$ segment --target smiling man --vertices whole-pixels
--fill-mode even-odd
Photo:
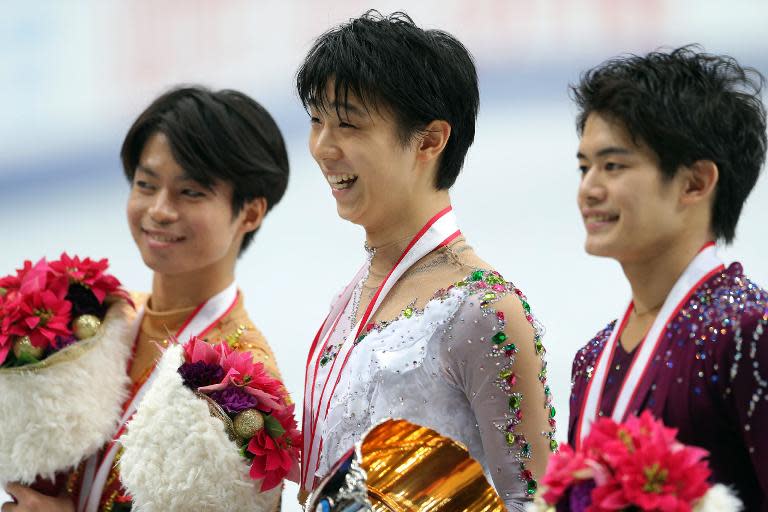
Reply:
[[[456,180],[474,136],[479,97],[475,67],[469,52],[456,38],[440,30],[422,30],[403,12],[385,16],[371,11],[320,36],[297,74],[297,90],[310,119],[309,149],[331,190],[339,216],[364,228],[368,259],[336,301],[313,343],[306,367],[302,488],[312,492],[335,464],[372,426],[389,417],[403,418],[460,441],[485,469],[509,510],[521,510],[534,493],[550,452],[556,449],[554,411],[547,385],[540,325],[535,321],[522,292],[478,256],[458,229],[449,190]]]
[[[679,441],[708,449],[713,481],[731,485],[748,510],[768,510],[768,435],[768,294],[745,276],[739,262],[725,267],[715,253],[715,241],[732,242],[741,210],[758,177],[766,154],[766,118],[760,95],[763,79],[755,70],[742,67],[732,58],[701,53],[695,46],[673,51],[614,59],[585,73],[573,92],[580,111],[577,123],[581,137],[577,156],[581,177],[577,200],[586,226],[586,252],[619,261],[632,290],[631,300],[618,317],[577,353],[574,361],[569,441],[579,446],[596,418],[604,416],[620,421],[645,409],[677,430]]]
[[[228,340],[233,348],[248,351],[274,375],[280,376],[269,345],[247,316],[242,293],[235,282],[235,267],[239,255],[250,245],[267,212],[281,199],[288,182],[289,166],[282,135],[271,116],[261,105],[242,93],[233,90],[211,91],[197,86],[171,90],[154,101],[136,120],[126,135],[121,152],[123,169],[131,187],[126,210],[130,229],[145,264],[153,273],[151,294],[132,294],[138,313],[130,342],[134,354],[127,370],[132,386],[125,407],[139,402],[149,385],[163,346],[167,346],[172,335],[184,343],[193,335],[212,341]],[[132,508],[132,497],[120,482],[120,451],[113,442],[78,467],[69,477],[66,496],[50,497],[14,484],[7,488],[18,503],[3,505],[2,512],[31,510],[126,511]],[[177,453],[167,455],[178,467],[190,469],[178,485],[178,494],[194,495],[194,479],[188,479],[201,461],[186,461]],[[221,486],[228,486],[240,476],[222,474]],[[205,510],[231,510],[230,503],[221,503]],[[244,494],[256,496],[256,489],[240,485]],[[173,425],[152,425],[168,434]],[[279,499],[279,486],[270,498],[275,505]],[[124,413],[123,425],[131,418],[130,412]],[[151,475],[156,467],[140,468]],[[189,430],[176,433],[182,439]],[[185,429],[195,428],[181,421]],[[146,450],[163,449],[154,445]],[[217,460],[206,461],[216,467]]]

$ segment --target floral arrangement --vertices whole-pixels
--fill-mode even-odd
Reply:
[[[106,273],[108,262],[105,258],[95,262],[89,258],[70,257],[64,252],[59,260],[49,262],[44,258],[33,265],[29,260],[13,274],[0,278],[0,367],[16,367],[39,362],[54,353],[80,340],[94,336],[99,328],[108,308],[108,297],[120,297],[130,302],[127,292],[122,289],[119,280]]]
[[[298,480],[299,447],[302,439],[294,415],[294,407],[282,383],[267,373],[262,363],[253,363],[251,353],[235,351],[225,342],[213,345],[193,336],[184,346],[184,362],[178,369],[185,386],[203,395],[216,404],[231,422],[230,429],[234,432],[241,454],[249,461],[251,479],[262,479],[261,492],[267,491],[279,485],[283,479]]]
[[[677,430],[665,427],[661,421],[654,419],[648,410],[638,417],[632,417],[620,425],[609,418],[601,418],[593,424],[589,435],[585,438],[581,449],[575,450],[566,444],[561,445],[559,452],[551,457],[546,474],[542,480],[543,488],[541,493],[529,510],[534,511],[559,511],[563,510],[595,512],[616,511],[644,511],[683,512],[732,511],[741,509],[741,502],[722,484],[712,486],[708,481],[710,472],[706,459],[708,451],[697,447],[683,445],[676,440]]]

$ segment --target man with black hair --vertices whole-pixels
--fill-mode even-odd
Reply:
[[[404,418],[462,442],[483,466],[508,509],[519,510],[533,496],[550,452],[556,450],[554,410],[548,386],[540,326],[534,319],[523,293],[476,254],[457,227],[449,193],[474,138],[479,99],[476,71],[470,53],[456,38],[441,30],[422,30],[403,12],[387,16],[371,11],[322,35],[311,48],[297,75],[297,90],[310,118],[309,147],[336,201],[339,217],[364,227],[368,259],[332,307],[310,350],[305,385],[302,488],[309,493],[368,429],[388,417]]]
[[[646,409],[678,432],[678,441],[708,449],[713,480],[735,488],[747,510],[768,510],[768,361],[768,293],[747,278],[738,262],[725,267],[715,253],[715,241],[732,242],[740,212],[761,171],[766,155],[766,113],[760,95],[764,80],[756,70],[743,67],[731,57],[706,54],[694,47],[613,59],[585,73],[573,91],[579,110],[577,125],[581,138],[577,157],[582,177],[577,199],[587,231],[585,246],[588,253],[618,260],[633,291],[628,308],[576,354],[573,366],[569,441],[579,445],[598,416],[608,416],[619,422]]]
[[[131,187],[126,211],[130,230],[145,263],[154,272],[151,294],[131,294],[138,312],[132,337],[133,355],[127,371],[132,385],[125,408],[138,404],[150,385],[161,351],[158,345],[168,346],[170,336],[175,336],[183,344],[193,335],[213,342],[227,340],[233,348],[251,352],[255,361],[263,363],[268,372],[280,377],[270,346],[250,321],[234,277],[237,258],[249,245],[268,211],[280,200],[286,188],[289,174],[288,158],[280,130],[268,112],[250,97],[233,90],[211,91],[201,87],[182,87],[169,91],[158,98],[135,120],[124,140],[121,152],[123,169]],[[68,477],[66,496],[53,498],[14,484],[7,489],[18,503],[3,505],[3,510],[95,510],[127,511],[133,505],[130,491],[123,488],[120,477],[121,460],[115,440],[82,464]],[[221,468],[212,460],[184,461],[181,453],[157,455],[182,469],[184,482],[179,480],[177,494],[195,495],[194,479],[188,477],[199,471],[199,463]],[[256,507],[257,490],[237,482],[241,475],[222,475],[221,488],[236,484],[250,504]],[[205,504],[208,495],[195,503],[206,510],[231,510],[232,503]],[[258,510],[271,510],[279,503],[280,485],[269,496],[270,506]],[[119,437],[132,415],[127,408],[115,439]],[[182,438],[195,426],[186,425],[176,435]],[[158,467],[148,467],[137,470],[151,475]],[[157,509],[170,505],[156,502],[150,505]],[[172,429],[171,425],[154,425],[158,429]],[[152,494],[152,489],[142,489],[144,495]],[[177,503],[195,502],[192,497]],[[163,448],[153,444],[148,450]]]

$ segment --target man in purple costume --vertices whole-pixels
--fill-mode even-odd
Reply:
[[[755,69],[741,67],[733,58],[702,53],[696,46],[669,51],[617,58],[586,72],[572,91],[580,111],[577,123],[581,138],[577,157],[581,174],[578,202],[587,230],[585,249],[592,255],[615,258],[621,265],[632,289],[631,301],[622,314],[577,353],[573,364],[569,442],[578,446],[597,417],[607,416],[619,421],[647,409],[669,426],[677,429],[680,442],[708,449],[713,481],[730,485],[748,509],[768,511],[768,294],[746,277],[739,262],[726,267],[717,259],[713,241],[732,242],[743,204],[757,180],[766,154],[766,113],[760,95],[764,79]]]

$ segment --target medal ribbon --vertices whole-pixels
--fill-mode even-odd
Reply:
[[[355,341],[398,280],[412,265],[431,252],[446,245],[460,235],[455,216],[450,205],[432,217],[412,239],[389,273],[382,281],[363,315],[354,328],[346,338],[332,363],[329,371],[322,383],[322,390],[316,400],[314,395],[320,358],[334,333],[337,325],[351,298],[354,288],[365,272],[366,266],[362,268],[334,303],[328,316],[313,341],[308,360],[305,376],[305,401],[303,423],[304,445],[301,484],[308,491],[312,490],[322,447],[322,427],[328,413],[331,400],[355,345]]]
[[[679,313],[696,290],[714,275],[724,269],[724,265],[717,256],[714,242],[709,242],[702,247],[672,288],[649,330],[639,346],[638,351],[623,381],[611,416],[614,421],[621,422],[625,420],[631,403],[635,400],[638,389],[648,373],[654,356],[658,351],[665,333],[670,323]],[[634,304],[632,300],[615,325],[607,342],[604,346],[596,364],[594,374],[587,386],[577,426],[576,441],[578,447],[589,433],[592,424],[597,418],[600,403],[617,344],[634,308]]]

